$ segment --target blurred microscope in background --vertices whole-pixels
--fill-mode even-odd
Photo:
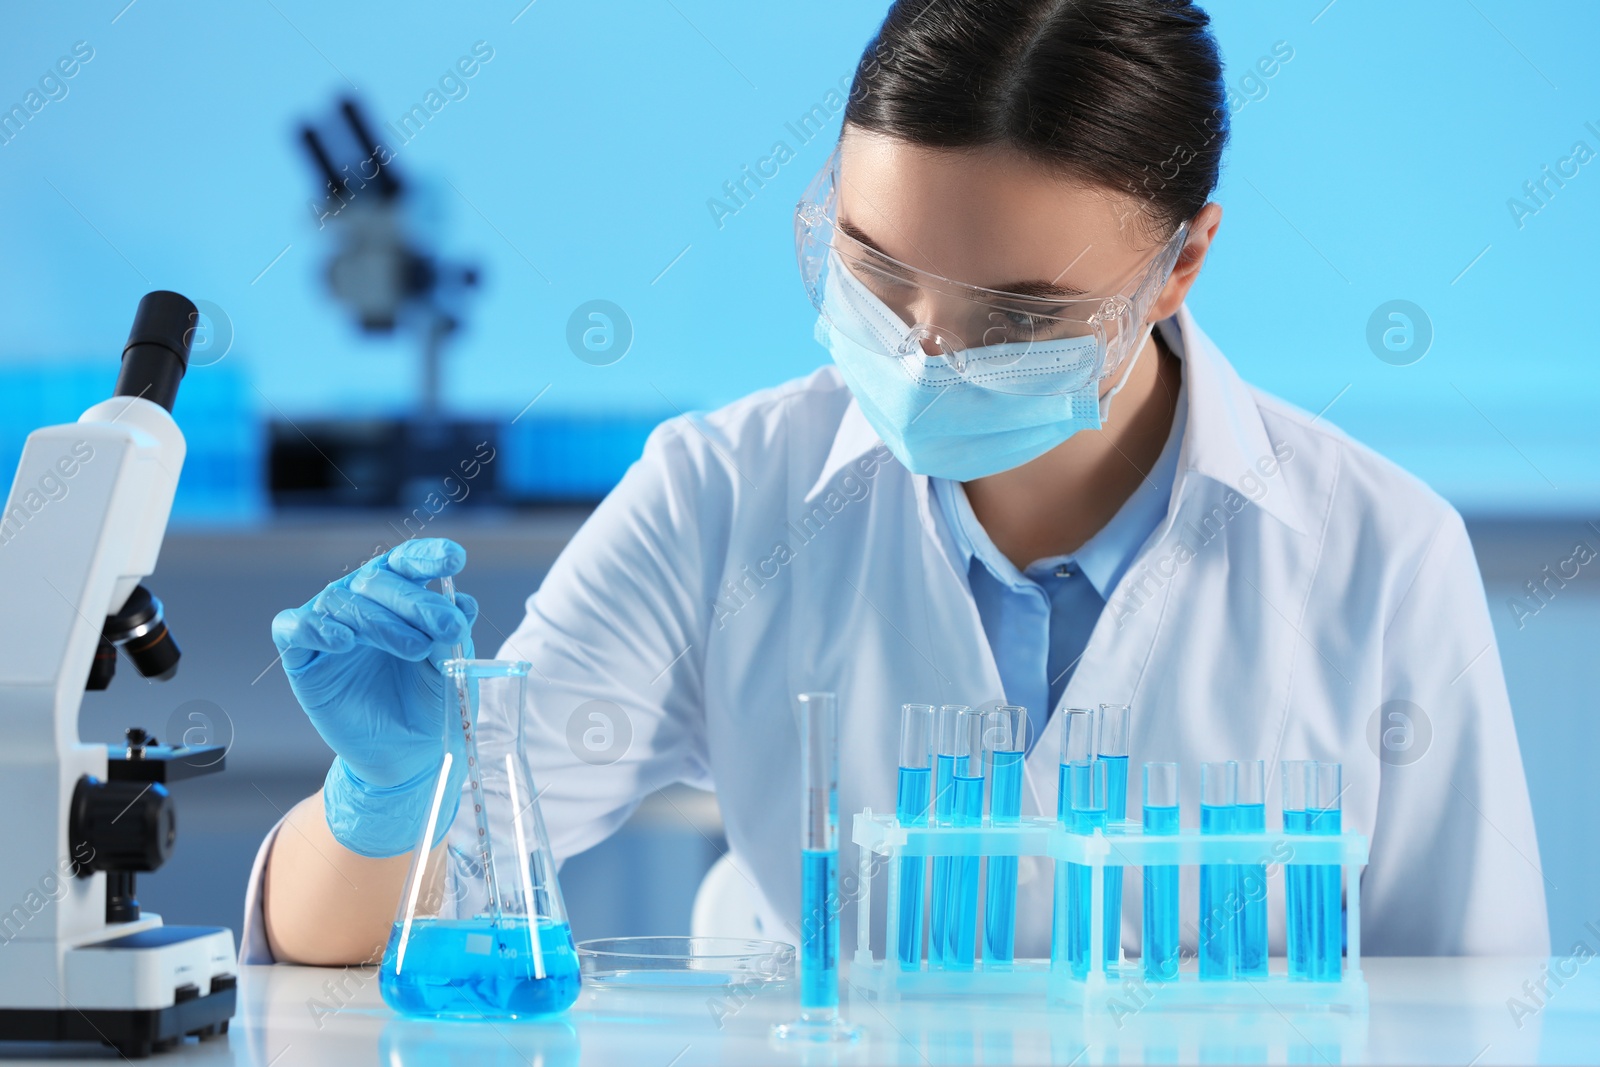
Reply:
[[[354,100],[343,100],[338,119],[322,132],[308,124],[301,127],[301,139],[320,180],[319,226],[334,241],[325,276],[330,293],[366,334],[413,339],[420,353],[417,399],[412,413],[390,418],[275,421],[270,427],[269,490],[275,507],[384,507],[450,493],[444,479],[471,480],[471,492],[460,499],[477,504],[494,502],[498,424],[490,420],[451,417],[443,408],[441,380],[446,343],[462,326],[463,307],[481,277],[475,264],[448,262],[427,250],[408,226],[408,186],[395,171],[392,150],[377,141]]]

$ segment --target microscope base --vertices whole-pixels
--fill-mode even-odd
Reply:
[[[0,1042],[93,1042],[112,1046],[125,1057],[138,1059],[179,1045],[187,1035],[205,1038],[225,1034],[236,1007],[237,993],[231,931],[210,927],[160,926],[66,951],[64,1005],[0,1008]]]
[[[0,1009],[0,1039],[8,1042],[73,1043],[95,1043],[113,1046],[122,1056],[135,1060],[177,1046],[187,1035],[205,1039],[226,1034],[236,1006],[236,990],[232,987],[159,1009]]]

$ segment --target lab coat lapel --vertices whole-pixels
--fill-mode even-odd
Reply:
[[[977,707],[985,703],[1001,703],[1005,699],[998,668],[953,541],[935,511],[927,476],[912,476],[922,534],[920,539],[923,586],[927,599],[923,617],[928,628],[926,645],[936,650],[941,680],[939,703],[956,703]]]

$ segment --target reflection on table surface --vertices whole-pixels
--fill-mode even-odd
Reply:
[[[669,1067],[732,1063],[822,1064],[1071,1063],[1473,1063],[1591,1063],[1600,1044],[1600,965],[1563,958],[1553,977],[1546,977],[1546,961],[1505,959],[1374,959],[1363,961],[1372,1004],[1366,1015],[1273,1011],[1169,1011],[1156,999],[1116,1019],[1033,1003],[963,1000],[881,1003],[859,994],[846,996],[845,1012],[867,1034],[861,1044],[841,1049],[779,1047],[768,1037],[771,1024],[792,1019],[798,1009],[794,985],[754,992],[643,992],[587,987],[569,1016],[552,1022],[444,1022],[398,1018],[382,1004],[374,968],[245,967],[241,976],[241,1007],[227,1040],[187,1044],[163,1062],[247,1063],[267,1067],[351,1067],[376,1061],[384,1067],[429,1067],[458,1063],[482,1067],[576,1067],[581,1064],[621,1064]],[[97,1062],[115,1054],[84,1049]]]

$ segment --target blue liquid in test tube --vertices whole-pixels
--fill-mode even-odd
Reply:
[[[1309,977],[1308,961],[1312,934],[1310,924],[1310,890],[1311,868],[1305,864],[1292,862],[1292,858],[1284,867],[1287,972],[1290,979],[1301,980]],[[1309,831],[1306,808],[1308,777],[1312,761],[1302,760],[1286,760],[1281,765],[1284,831],[1289,834],[1305,834]]]
[[[1004,705],[989,713],[989,723],[986,733],[992,750],[990,816],[993,825],[1016,824],[1020,819],[1028,718],[1026,708]],[[1017,858],[1013,856],[990,856],[988,860],[983,955],[986,967],[1001,968],[1008,966],[1014,959],[1015,919],[1017,896]]]
[[[1342,975],[1343,937],[1343,908],[1341,888],[1342,866],[1334,864],[1311,866],[1311,950],[1308,962],[1310,979],[1318,981],[1339,981]],[[1307,817],[1309,832],[1314,835],[1338,836],[1341,831],[1342,768],[1339,763],[1318,763],[1311,768],[1311,783],[1314,787],[1314,795],[1308,798]]]
[[[1052,970],[1065,970],[1072,966],[1074,947],[1087,944],[1088,932],[1081,932],[1081,942],[1076,940],[1078,926],[1090,922],[1085,897],[1081,919],[1074,909],[1074,903],[1083,890],[1077,877],[1081,873],[1084,881],[1091,872],[1081,865],[1056,861],[1054,874],[1051,958]],[[1058,784],[1057,817],[1062,826],[1074,832],[1077,825],[1073,807],[1074,766],[1088,764],[1093,757],[1095,713],[1088,708],[1063,709]]]
[[[839,1011],[839,904],[837,892],[837,827],[838,729],[837,702],[833,693],[799,693],[801,745],[802,825],[800,944],[800,1015],[798,1021],[774,1027],[774,1036],[782,1040],[854,1041],[861,1033],[843,1020]]]
[[[804,1009],[838,1009],[838,926],[836,917],[830,917],[828,899],[837,874],[837,849],[807,849],[802,852],[802,916],[801,1001]]]
[[[984,732],[986,713],[975,709],[965,709],[957,717],[958,738],[954,777],[954,803],[953,824],[959,827],[979,827],[982,822],[984,791]],[[946,968],[956,970],[972,970],[975,964],[978,915],[980,857],[976,855],[955,857],[951,870],[951,882],[948,950],[945,959]]]
[[[1092,947],[1092,913],[1093,869],[1087,865],[1071,864],[1068,908],[1070,915],[1068,946],[1069,966],[1074,977],[1085,978],[1090,970]],[[1075,833],[1089,834],[1106,827],[1106,762],[1096,759],[1071,764],[1070,780]]]
[[[1100,704],[1097,731],[1097,759],[1106,764],[1107,826],[1123,823],[1127,817],[1127,790],[1130,717],[1128,705]],[[1104,950],[1108,971],[1120,963],[1122,903],[1124,870],[1121,866],[1108,866],[1104,872],[1105,918],[1104,935]]]
[[[902,826],[925,826],[928,822],[932,772],[931,765],[936,710],[931,704],[905,704],[902,709],[896,816]],[[926,856],[905,856],[900,861],[898,924],[898,956],[902,970],[918,970],[921,964]]]
[[[1232,864],[1203,864],[1200,869],[1200,880],[1198,937],[1199,975],[1202,980],[1232,979],[1235,975],[1234,929],[1235,913],[1238,901],[1235,890],[1237,868]],[[1236,791],[1235,787],[1237,764],[1229,762],[1203,762],[1201,770],[1200,830],[1202,834],[1226,834],[1232,831]]]
[[[1067,934],[1070,919],[1069,906],[1069,888],[1070,865],[1058,860],[1054,869],[1051,959],[1053,969],[1067,966]],[[1065,827],[1070,828],[1072,824],[1071,807],[1070,764],[1060,763],[1058,767],[1058,821]]]
[[[1243,864],[1236,868],[1236,889],[1239,899],[1234,931],[1235,975],[1242,978],[1265,978],[1268,974],[1267,881],[1266,866],[1259,864]],[[1233,819],[1233,833],[1265,833],[1265,765],[1263,760],[1242,761],[1237,764],[1236,797]]]
[[[1142,952],[1144,977],[1152,982],[1177,980],[1180,958],[1179,866],[1173,865],[1145,866],[1142,873],[1143,896]],[[1142,823],[1145,836],[1179,834],[1179,769],[1177,763],[1144,763]]]
[[[956,796],[955,783],[957,729],[959,714],[970,709],[962,705],[944,705],[939,708],[936,725],[937,734],[934,767],[934,825],[954,826]],[[952,950],[950,916],[951,912],[951,885],[954,857],[934,856],[932,863],[932,896],[928,956],[930,969],[943,969]]]

